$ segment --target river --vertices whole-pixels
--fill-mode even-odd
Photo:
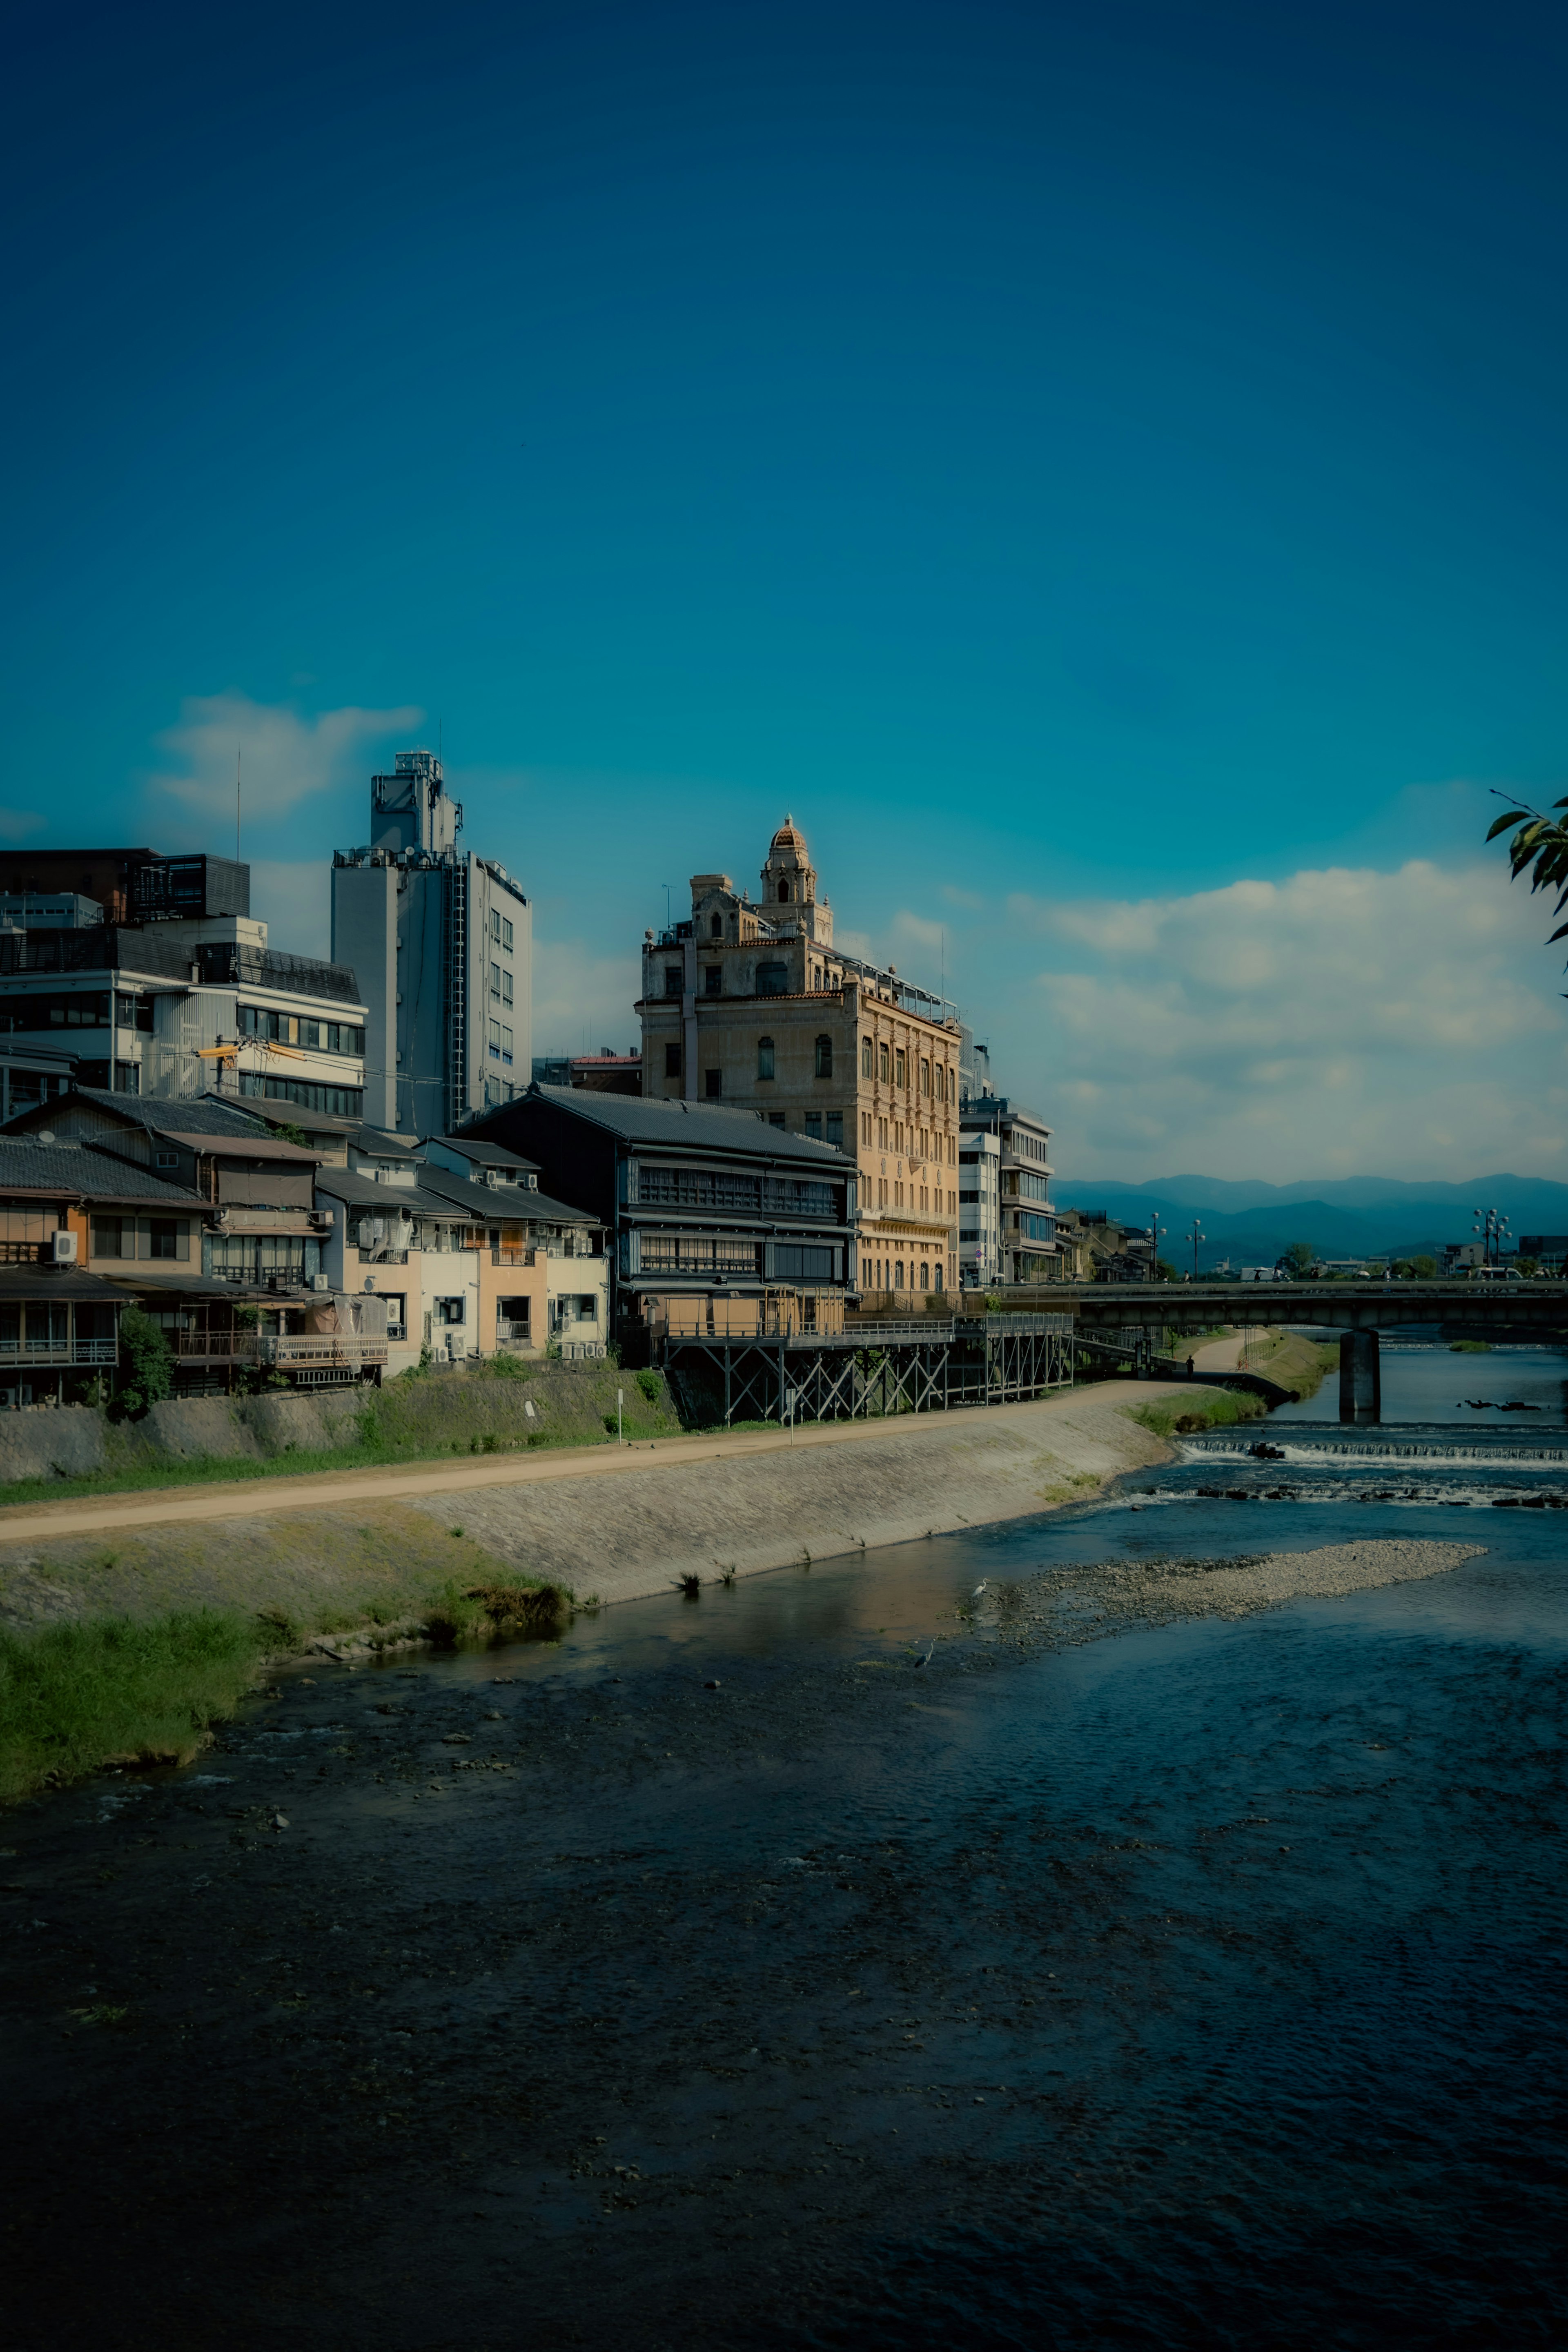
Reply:
[[[32,2297],[19,2346],[612,2347],[1323,2347],[1542,2345],[1562,2339],[1564,2147],[1563,1678],[1568,1637],[1561,1357],[1388,1350],[1382,1428],[1345,1433],[1300,1412],[1209,1439],[1086,1507],[580,1618],[563,1642],[283,1674],[192,1770],[101,1781],[12,1814],[4,1995],[10,2280]],[[1451,1573],[1233,1618],[1150,1623],[1115,1600],[1116,1570],[1397,1537],[1485,1544]],[[1557,1412],[1458,1429],[1442,1396],[1547,1401]]]

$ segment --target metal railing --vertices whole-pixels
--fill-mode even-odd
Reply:
[[[386,1340],[380,1335],[367,1339],[353,1333],[300,1336],[280,1335],[237,1328],[227,1331],[183,1331],[168,1335],[177,1361],[264,1363],[285,1369],[294,1366],[356,1360],[369,1364],[386,1361]]]
[[[118,1360],[118,1345],[115,1340],[96,1339],[54,1343],[8,1343],[0,1339],[0,1366],[19,1365],[58,1365],[79,1364],[113,1366]]]

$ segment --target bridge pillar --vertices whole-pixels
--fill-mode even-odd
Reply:
[[[1340,1342],[1340,1419],[1342,1423],[1378,1423],[1381,1417],[1379,1336],[1375,1328],[1344,1332]]]

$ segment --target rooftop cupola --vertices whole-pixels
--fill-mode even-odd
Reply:
[[[826,945],[831,940],[832,919],[826,900],[818,904],[816,871],[811,863],[805,839],[788,814],[773,835],[761,877],[763,911],[769,920],[781,927],[793,923],[811,937]]]

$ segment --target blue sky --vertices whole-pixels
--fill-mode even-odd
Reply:
[[[1564,761],[1564,30],[1546,9],[1393,5],[667,5],[280,7],[249,17],[183,6],[20,9],[8,185],[5,652],[10,751],[0,823],[8,838],[228,845],[231,742],[245,740],[258,904],[285,944],[321,947],[324,856],[363,835],[365,777],[399,743],[440,738],[475,846],[501,857],[537,896],[539,1050],[631,1040],[636,940],[692,870],[753,873],[785,808],[805,826],[844,932],[955,992],[992,1039],[1002,1079],[1054,1119],[1063,1171],[1091,1176],[1568,1173],[1564,1009],[1541,915],[1479,851],[1490,784],[1555,797]]]

